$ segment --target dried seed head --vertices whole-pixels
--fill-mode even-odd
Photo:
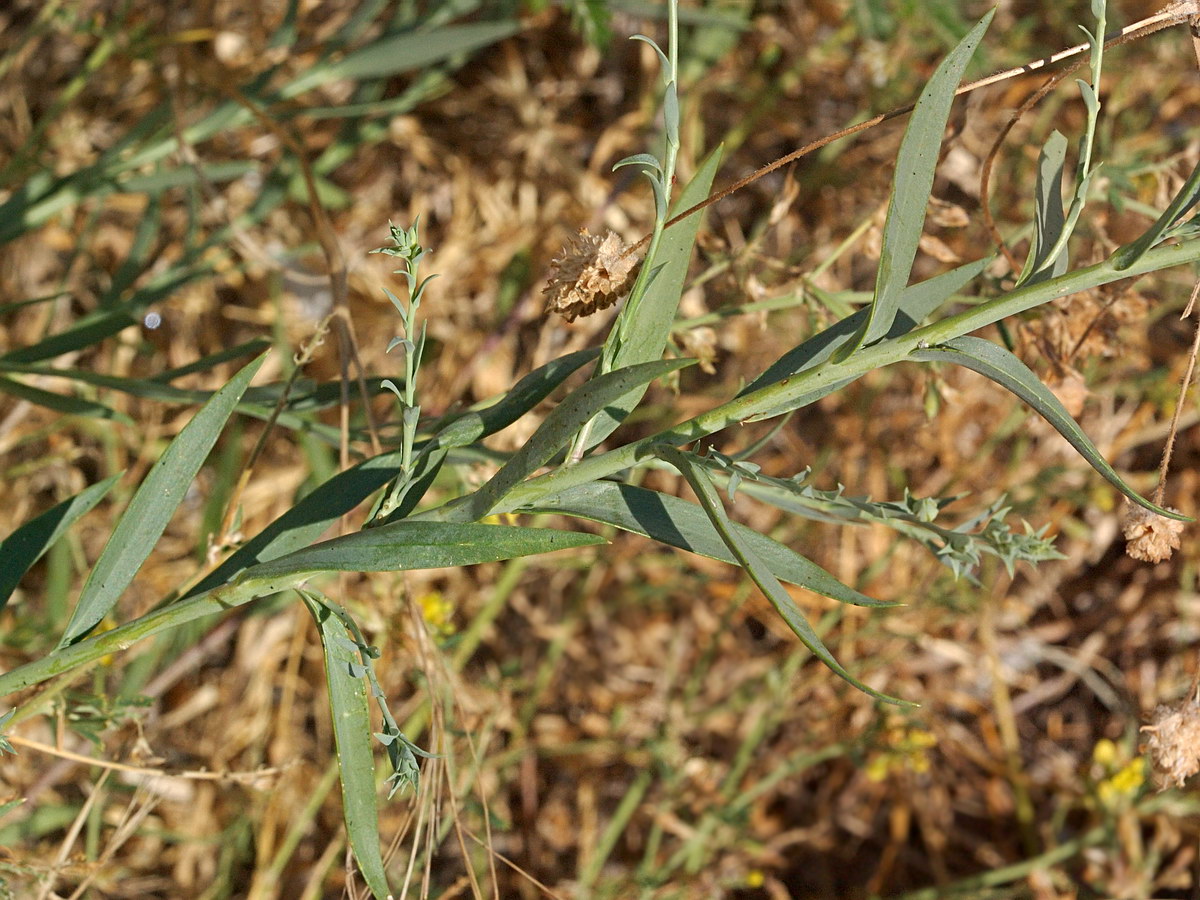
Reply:
[[[1135,559],[1155,563],[1168,559],[1181,545],[1182,522],[1164,517],[1127,501],[1122,516],[1122,530],[1127,541],[1126,554]]]
[[[1142,727],[1141,731],[1148,733],[1147,744],[1155,771],[1156,780],[1161,788],[1182,787],[1188,777],[1200,771],[1200,706],[1194,694],[1177,707],[1159,706],[1153,713],[1151,723]]]
[[[551,260],[552,273],[544,292],[547,296],[546,309],[561,315],[569,322],[580,316],[586,316],[615,304],[628,288],[641,262],[634,254],[624,255],[625,246],[615,233],[609,232],[603,237],[589,234],[585,227],[564,248],[561,256]]]

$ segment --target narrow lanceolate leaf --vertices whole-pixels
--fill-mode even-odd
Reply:
[[[423,521],[401,521],[325,541],[270,562],[260,564],[242,572],[233,584],[237,586],[262,586],[262,593],[273,593],[293,586],[314,575],[336,571],[392,571],[463,566],[603,543],[604,539],[595,535],[538,528],[490,525],[473,523],[457,524]]]
[[[615,370],[632,365],[661,359],[676,316],[702,215],[696,214],[664,231],[653,258],[644,261],[643,266],[653,277],[636,307],[636,321],[630,321],[622,331],[620,344],[609,368]],[[643,384],[604,409],[592,424],[588,442],[589,446],[597,445],[610,435],[639,403],[647,387]],[[722,150],[719,146],[702,162],[670,212],[672,216],[700,202],[708,195],[722,156]]]
[[[512,488],[546,464],[574,435],[583,425],[604,409],[636,388],[672,372],[694,364],[696,360],[659,360],[626,367],[592,379],[571,394],[550,413],[533,435],[485,485],[449,510],[446,521],[473,522],[487,516]]]
[[[556,513],[603,523],[685,550],[736,565],[740,564],[703,510],[694,504],[669,495],[623,483],[598,481],[542,498],[531,511]],[[898,604],[875,600],[843,584],[823,569],[785,545],[740,524],[733,522],[733,530],[758,556],[776,577],[842,602],[865,607],[890,607]]]
[[[913,350],[912,358],[928,362],[952,362],[980,373],[1015,394],[1048,421],[1084,458],[1093,468],[1129,499],[1143,507],[1164,516],[1183,521],[1192,521],[1189,517],[1158,506],[1141,496],[1120,477],[1053,394],[1021,360],[1006,349],[986,340],[971,336],[964,336],[930,348]]]
[[[733,526],[707,473],[687,453],[671,447],[658,447],[660,457],[677,468],[688,481],[713,525],[732,554],[776,609],[789,627],[812,653],[836,674],[865,693],[882,701],[899,705],[912,705],[880,693],[852,676],[833,656],[770,569]]]
[[[254,375],[264,360],[264,355],[247,365],[216,393],[174,439],[143,481],[114,530],[84,586],[78,603],[59,645],[60,649],[85,637],[110,611],[154,546]]]
[[[76,415],[85,417],[118,421],[128,425],[133,423],[128,416],[102,404],[84,399],[48,391],[12,379],[0,378],[0,393],[8,394],[66,415]]]
[[[1149,250],[1162,240],[1167,231],[1178,223],[1200,200],[1200,163],[1195,168],[1182,188],[1151,228],[1131,244],[1119,249],[1113,254],[1112,263],[1115,269],[1122,271],[1132,266]]]
[[[1046,141],[1040,153],[1036,190],[1035,234],[1033,248],[1026,261],[1017,285],[1043,280],[1063,274],[1068,266],[1068,258],[1061,240],[1066,227],[1066,216],[1062,201],[1062,185],[1068,140],[1056,129]]]
[[[898,155],[892,193],[883,232],[880,261],[874,295],[867,321],[855,336],[836,353],[835,360],[843,361],[861,346],[885,335],[894,319],[899,300],[910,276],[923,227],[943,135],[954,95],[967,65],[995,12],[994,8],[973,28],[936,70],[917,102]]]
[[[3,609],[22,576],[75,521],[95,506],[116,482],[120,475],[114,475],[82,491],[78,494],[58,504],[15,530],[0,543],[0,611]]]
[[[401,72],[419,69],[460,54],[467,54],[517,33],[522,26],[512,21],[498,21],[466,24],[386,36],[367,46],[349,53],[339,61],[317,63],[281,91],[282,98],[293,98],[327,82],[342,79],[362,80],[386,77]]]
[[[305,602],[319,629],[322,645],[343,802],[343,813],[350,844],[363,877],[376,900],[385,900],[390,894],[380,846],[374,763],[366,679],[351,675],[353,668],[361,664],[346,628],[329,608],[306,597]]]

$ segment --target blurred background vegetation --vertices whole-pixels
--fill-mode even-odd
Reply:
[[[1196,541],[1158,567],[1124,557],[1116,493],[1011,398],[971,373],[904,366],[878,373],[796,415],[755,457],[768,473],[786,477],[811,465],[816,485],[881,499],[971,493],[973,509],[1007,494],[1017,513],[1057,534],[1064,559],[1012,575],[988,563],[973,584],[883,528],[801,521],[741,499],[738,518],[798,547],[852,587],[908,606],[880,613],[796,594],[836,655],[860,679],[921,708],[883,708],[815,663],[738,570],[620,534],[599,550],[448,571],[345,578],[338,591],[383,651],[378,672],[414,740],[440,735],[448,757],[426,766],[425,791],[383,807],[397,884],[412,867],[410,896],[733,898],[912,897],[1192,897],[1200,887],[1198,804],[1187,792],[1154,792],[1136,730],[1153,708],[1188,693],[1200,620]],[[0,499],[9,528],[122,468],[127,479],[31,572],[0,616],[0,668],[37,658],[55,644],[82,580],[134,484],[251,341],[277,345],[262,375],[279,381],[334,303],[322,233],[335,233],[348,271],[347,307],[367,372],[396,376],[388,260],[366,253],[419,215],[432,283],[422,406],[431,415],[498,394],[535,365],[602,339],[604,316],[566,324],[541,312],[548,261],[582,225],[638,239],[654,220],[645,182],[611,164],[659,139],[656,59],[631,33],[661,34],[666,7],[652,2],[499,2],[11,0],[0,20]],[[17,728],[19,754],[0,763],[0,816],[0,874],[11,897],[317,898],[364,895],[348,871],[316,630],[299,606],[271,602],[142,645],[36,700],[46,714]],[[719,186],[823,134],[912,100],[935,65],[989,5],[948,0],[711,0],[684,5],[681,179],[718,142],[727,148]],[[711,353],[711,366],[654,391],[650,415],[694,414],[728,395],[807,334],[849,311],[873,285],[883,211],[903,123],[889,123],[767,177],[709,210],[677,338],[681,354]],[[1178,316],[1191,288],[1190,272],[1173,272],[1067,300],[1009,326],[1006,336],[1061,395],[1098,445],[1140,491],[1151,488],[1191,333]],[[1107,161],[1075,261],[1094,262],[1144,227],[1200,157],[1200,89],[1187,30],[1176,27],[1108,56],[1098,156]],[[251,535],[337,469],[339,355],[330,339],[303,370],[303,406],[274,432],[241,499],[241,533]],[[991,252],[979,212],[978,166],[1008,113],[1042,82],[1029,75],[958,101],[917,275]],[[201,573],[259,423],[247,418],[229,430],[120,609],[141,613]],[[1003,2],[971,72],[980,76],[1078,43],[1088,5]],[[1084,108],[1069,84],[1045,100],[1016,130],[1002,155],[990,202],[1006,235],[1026,223],[1037,149],[1051,128],[1079,129]],[[1196,515],[1200,452],[1189,409],[1165,502]],[[727,454],[768,436],[769,423],[719,437]],[[1125,0],[1109,10],[1116,26],[1153,12],[1153,4]],[[496,448],[516,448],[534,427],[523,420],[502,434]],[[352,421],[356,452],[367,452],[361,410]]]

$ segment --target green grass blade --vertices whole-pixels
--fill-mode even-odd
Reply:
[[[235,585],[264,585],[274,592],[290,587],[311,576],[333,571],[393,571],[464,566],[604,543],[604,539],[596,535],[539,528],[491,525],[401,521],[328,540],[242,572],[235,581]]]
[[[113,475],[55,506],[16,529],[0,543],[0,612],[3,609],[22,576],[75,521],[95,506],[117,481],[121,475]]]
[[[468,53],[497,42],[519,32],[522,26],[514,22],[486,22],[443,27],[430,31],[420,31],[386,36],[372,44],[350,53],[338,61],[317,64],[282,89],[279,96],[290,99],[331,81],[341,79],[369,79],[387,77],[401,72],[420,69],[453,56]]]
[[[978,372],[1015,394],[1049,422],[1093,468],[1129,499],[1147,509],[1164,516],[1182,521],[1192,521],[1189,517],[1159,507],[1140,495],[1120,477],[1053,394],[1019,358],[1004,348],[981,338],[964,336],[930,348],[914,350],[911,355],[915,359],[928,362],[952,362]]]
[[[922,232],[942,140],[953,99],[966,67],[995,13],[994,9],[988,12],[938,67],[917,101],[898,154],[892,193],[883,232],[881,253],[873,301],[866,321],[860,331],[837,352],[835,359],[842,362],[861,346],[886,334],[894,319],[902,293],[908,282]]]
[[[711,481],[701,465],[696,464],[690,454],[671,447],[658,447],[660,457],[677,468],[688,481],[717,532],[733,555],[803,644],[825,665],[850,684],[878,700],[902,706],[911,706],[915,704],[885,695],[868,686],[850,674],[833,656],[770,569],[737,531],[729,518]]]
[[[8,394],[66,415],[74,415],[91,418],[117,421],[131,426],[134,422],[128,416],[100,403],[43,390],[16,380],[0,377],[0,393]]]
[[[640,534],[668,545],[736,565],[740,564],[703,510],[694,504],[666,494],[618,482],[598,481],[543,498],[531,511],[561,514],[603,523],[633,533]],[[785,545],[738,523],[733,523],[733,530],[758,556],[776,577],[841,602],[866,607],[889,607],[897,604],[873,599],[843,584],[819,566]]]
[[[610,367],[613,371],[632,365],[661,359],[674,323],[702,216],[697,214],[664,231],[655,258],[645,260],[643,266],[651,270],[658,267],[637,307],[636,321],[627,323],[624,337]],[[641,385],[600,412],[592,424],[588,439],[588,447],[598,445],[613,432],[643,398],[647,386]],[[701,164],[670,212],[671,216],[689,208],[707,197],[721,160],[722,152],[719,146]]]
[[[255,373],[264,361],[264,355],[243,368],[216,394],[177,435],[144,480],[114,530],[84,586],[78,603],[59,644],[60,649],[85,637],[110,611],[154,546]]]
[[[448,521],[465,522],[477,521],[488,515],[511,489],[550,461],[554,454],[564,447],[580,428],[601,411],[635,389],[669,373],[694,364],[694,359],[648,361],[595,377],[570,394],[547,417],[532,436],[486,484],[456,505]]]
[[[380,847],[374,761],[372,751],[372,733],[366,679],[351,674],[360,664],[346,628],[328,608],[318,602],[304,598],[305,603],[317,624],[321,639],[343,802],[343,814],[350,844],[363,877],[376,900],[385,900],[390,894]]]

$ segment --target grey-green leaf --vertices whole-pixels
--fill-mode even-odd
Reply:
[[[573,436],[582,426],[600,412],[637,389],[660,377],[693,364],[695,360],[681,359],[677,360],[659,360],[632,365],[594,378],[573,392],[549,414],[532,436],[484,486],[455,505],[448,513],[447,521],[466,522],[476,521],[486,516],[512,488],[546,464]]]
[[[1062,201],[1062,185],[1068,140],[1056,129],[1046,141],[1040,153],[1036,190],[1035,232],[1033,248],[1016,285],[1032,283],[1061,275],[1067,269],[1068,259],[1063,246],[1052,260],[1050,255],[1059,244],[1067,223]]]
[[[1182,188],[1151,228],[1134,242],[1117,250],[1112,257],[1112,263],[1115,269],[1122,271],[1129,268],[1162,239],[1167,231],[1181,220],[1200,200],[1200,163],[1195,168]]]
[[[688,481],[716,530],[733,555],[772,604],[788,626],[811,652],[836,674],[858,689],[879,700],[898,705],[910,706],[914,704],[882,694],[854,677],[836,660],[769,568],[733,526],[707,473],[685,452],[666,446],[658,448],[661,457],[679,470]]]
[[[85,637],[110,611],[153,548],[220,433],[264,359],[264,355],[248,364],[211,398],[174,439],[147,475],[122,516],[83,587],[79,601],[58,646],[65,647]]]
[[[604,543],[604,539],[595,535],[541,528],[406,520],[331,539],[243,571],[234,582],[238,585],[262,586],[263,592],[276,592],[293,586],[312,576],[332,571],[394,571],[463,566]]]
[[[351,668],[361,663],[343,624],[327,607],[306,597],[305,603],[317,624],[321,638],[343,803],[343,814],[350,844],[363,877],[376,900],[385,900],[389,895],[387,877],[380,849],[374,761],[372,753],[372,739],[366,680],[352,676]]]
[[[702,217],[696,214],[665,230],[653,259],[646,259],[642,265],[655,274],[637,305],[636,320],[628,322],[622,334],[622,341],[614,356],[610,369],[615,370],[638,363],[659,360],[662,356],[676,316],[694,245]],[[592,424],[589,434],[589,447],[597,445],[610,435],[637,405],[645,394],[644,383],[600,413]],[[671,210],[672,216],[689,208],[707,197],[722,157],[722,148],[718,147],[703,161]]]
[[[0,543],[0,611],[4,607],[23,575],[75,521],[95,506],[117,481],[120,475],[113,475],[55,506],[16,529]]]
[[[1080,454],[1093,468],[1129,499],[1143,507],[1164,516],[1183,521],[1192,521],[1189,517],[1158,506],[1140,495],[1120,477],[1053,394],[1022,361],[1006,349],[986,340],[971,336],[964,336],[930,348],[914,350],[911,355],[915,359],[930,362],[952,362],[982,374],[1015,394],[1048,421]]]
[[[666,494],[618,482],[597,481],[542,498],[531,511],[556,513],[603,523],[656,540],[662,543],[735,565],[739,564],[703,510],[694,504]],[[785,545],[735,522],[732,529],[753,550],[776,577],[841,602],[866,607],[889,607],[895,604],[873,599],[843,584],[822,568]]]
[[[858,333],[837,352],[834,359],[841,362],[861,346],[884,335],[892,323],[902,293],[908,282],[922,232],[942,140],[951,105],[965,69],[995,13],[992,8],[939,66],[918,99],[897,158],[893,188],[883,232],[881,254],[873,300],[867,320]]]

